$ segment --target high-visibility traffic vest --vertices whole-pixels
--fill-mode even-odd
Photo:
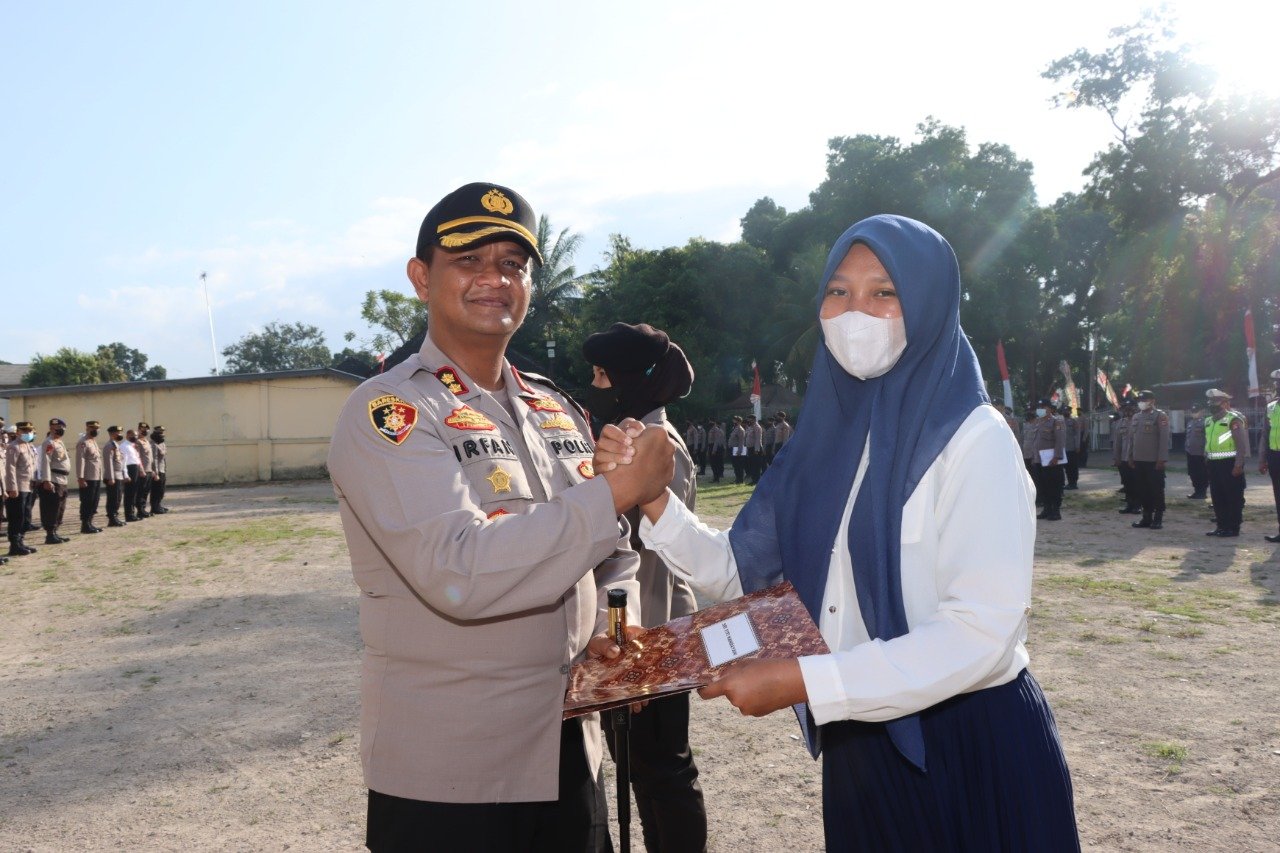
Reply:
[[[1269,423],[1268,442],[1268,449],[1280,452],[1280,399],[1267,404],[1267,415]]]
[[[1236,446],[1230,427],[1231,421],[1235,419],[1242,419],[1242,415],[1233,410],[1229,410],[1215,420],[1212,415],[1205,418],[1206,445],[1206,456],[1207,460],[1234,458],[1236,454]]]

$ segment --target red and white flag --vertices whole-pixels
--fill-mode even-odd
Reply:
[[[1264,395],[1259,382],[1256,354],[1255,329],[1251,309],[1246,309],[1244,316],[1244,329],[1248,367],[1249,390],[1247,397],[1252,398]]]
[[[1097,369],[1096,381],[1103,391],[1107,399],[1114,408],[1119,408],[1119,403],[1115,392],[1106,373],[1102,369]]]
[[[1077,389],[1071,374],[1071,368],[1065,359],[1060,361],[1059,369],[1063,374],[1065,378],[1065,392],[1068,405],[1071,408],[1073,417],[1079,414],[1079,397]]]
[[[1013,402],[1009,372],[1002,342],[1003,341],[998,339],[996,351],[998,365],[1003,385],[1004,399],[1004,405],[1012,410]]]
[[[750,398],[753,408],[753,412],[758,422],[762,419],[761,400],[761,381],[756,362],[754,359],[751,364],[753,372],[753,384]]]
[[[386,358],[387,358],[386,354],[378,353],[376,357],[379,367],[378,371],[380,374],[384,371]]]

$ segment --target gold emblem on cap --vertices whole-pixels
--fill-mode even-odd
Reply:
[[[486,479],[492,484],[495,493],[502,493],[511,492],[511,477],[504,469],[496,465],[493,471]]]
[[[514,210],[514,206],[511,200],[504,195],[500,190],[493,188],[482,197],[481,204],[486,210],[504,215],[510,215]]]

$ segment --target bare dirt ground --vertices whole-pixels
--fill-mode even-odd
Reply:
[[[356,748],[359,642],[354,591],[333,498],[327,482],[171,491],[171,514],[46,548],[0,568],[0,851],[133,850],[362,850],[364,797]],[[1033,669],[1054,705],[1075,781],[1077,813],[1085,847],[1100,850],[1280,850],[1280,549],[1261,540],[1276,526],[1269,488],[1258,475],[1251,476],[1244,537],[1227,541],[1202,536],[1210,528],[1205,505],[1184,500],[1186,476],[1170,474],[1170,509],[1163,532],[1133,531],[1113,496],[1114,474],[1090,469],[1079,492],[1068,492],[1062,522],[1041,524],[1037,543],[1036,590],[1030,638]],[[821,850],[819,769],[802,748],[791,713],[744,720],[725,703],[694,700],[693,737],[711,819],[712,850]],[[742,496],[732,488],[704,492],[704,513],[727,524]]]

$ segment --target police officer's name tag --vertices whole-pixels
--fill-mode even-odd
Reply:
[[[760,646],[747,614],[743,613],[705,627],[700,630],[710,665],[715,667],[758,651]]]

